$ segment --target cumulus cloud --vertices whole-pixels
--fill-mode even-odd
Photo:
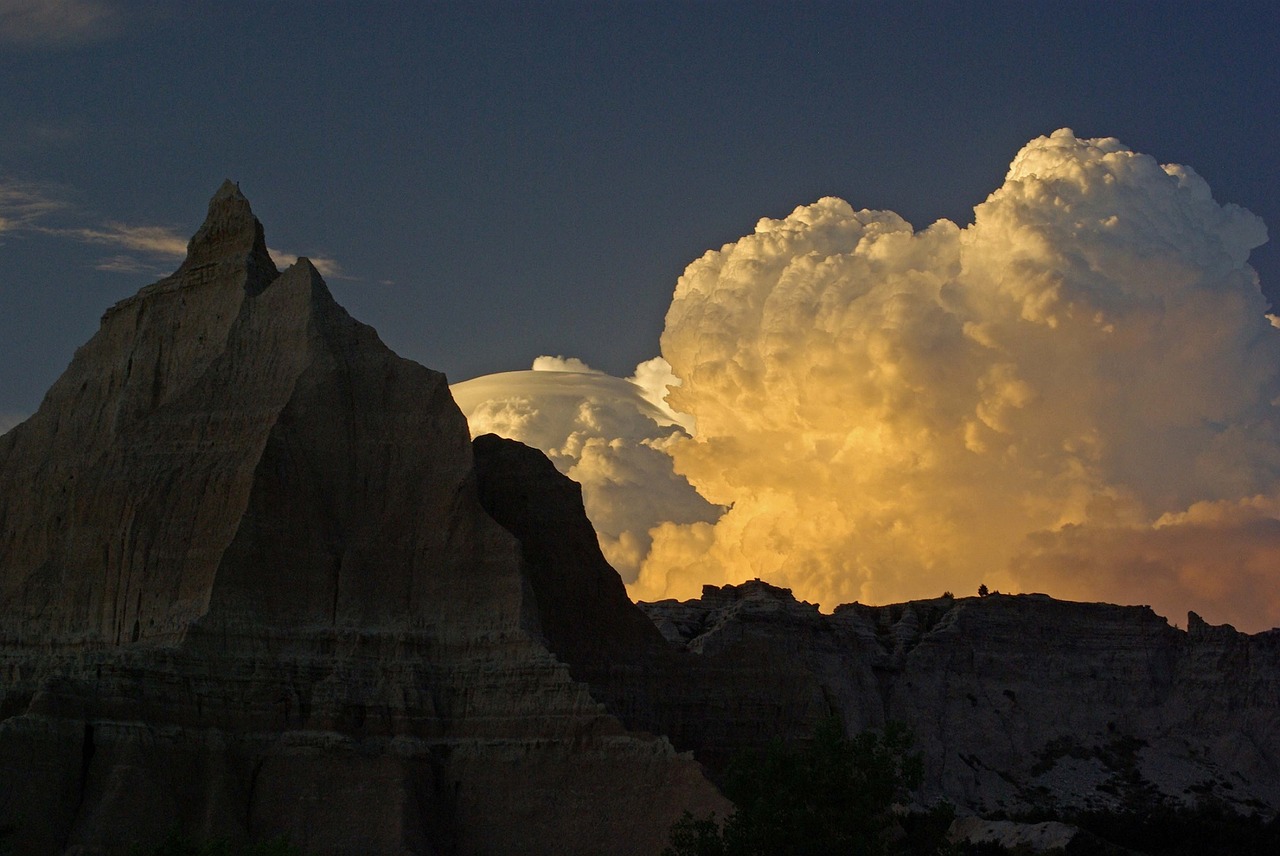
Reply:
[[[121,32],[122,16],[117,4],[98,0],[0,0],[0,41],[35,46],[63,46],[109,38]]]
[[[861,211],[830,197],[758,226],[753,234],[697,259],[680,278],[662,337],[662,352],[682,381],[669,401],[698,420],[696,435],[671,445],[677,469],[710,501],[734,506],[715,526],[661,526],[634,592],[642,596],[693,595],[701,584],[760,576],[795,588],[798,595],[830,605],[847,600],[882,601],[976,588],[981,580],[998,587],[1152,603],[1175,615],[1200,603],[1210,619],[1235,616],[1255,628],[1280,622],[1280,608],[1236,612],[1267,580],[1269,504],[1237,505],[1244,497],[1277,495],[1280,445],[1273,402],[1280,396],[1280,337],[1270,323],[1248,252],[1267,238],[1261,221],[1236,205],[1219,205],[1195,171],[1132,152],[1114,139],[1083,140],[1064,130],[1028,143],[967,228],[943,220],[919,232],[892,212]],[[1248,520],[1206,526],[1187,515],[1207,502],[1250,509]],[[1203,560],[1217,549],[1224,559],[1212,568]]]
[[[573,357],[555,356],[542,355],[535,358],[531,367],[531,371],[558,372],[566,372],[601,375],[605,373],[593,369],[581,360]]]
[[[693,261],[678,281],[661,340],[661,358],[633,379],[678,430],[645,447],[669,455],[676,472],[725,514],[685,520],[653,510],[648,547],[629,589],[636,599],[697,596],[701,586],[761,577],[830,608],[843,601],[885,602],[988,586],[1007,591],[1046,591],[1059,597],[1149,604],[1176,622],[1189,610],[1254,631],[1280,624],[1280,338],[1247,255],[1267,239],[1262,221],[1237,205],[1216,203],[1206,182],[1189,167],[1162,164],[1111,139],[1080,139],[1067,129],[1031,141],[1016,155],[1002,185],[976,208],[972,225],[942,221],[919,231],[890,211],[859,210],[832,197],[758,223],[753,233]],[[503,420],[553,457],[575,430],[567,420],[545,437],[523,425],[546,408],[538,388],[485,413],[489,431]],[[602,444],[623,432],[602,420],[590,436]],[[608,409],[602,385],[588,397],[594,407]],[[619,481],[608,503],[627,502]]]
[[[560,471],[582,484],[585,507],[607,558],[628,583],[634,580],[651,545],[650,529],[664,523],[680,525],[715,520],[721,511],[701,498],[685,479],[675,474],[666,447],[686,433],[665,404],[656,404],[650,399],[663,375],[658,364],[644,364],[638,372],[639,384],[600,373],[575,358],[542,356],[535,359],[532,370],[491,375],[452,385],[453,396],[468,418],[472,435],[495,433],[544,450]]]

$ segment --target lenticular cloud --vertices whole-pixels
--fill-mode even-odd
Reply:
[[[1238,206],[1218,204],[1196,172],[1130,151],[1115,139],[1082,140],[1065,129],[1030,142],[1014,159],[1003,185],[975,209],[974,224],[962,228],[944,219],[919,232],[893,212],[859,210],[831,197],[758,224],[754,233],[692,262],[678,282],[660,345],[672,374],[666,401],[692,429],[659,445],[706,501],[729,509],[719,518],[658,521],[631,592],[638,598],[695,596],[701,585],[761,577],[829,607],[851,600],[878,602],[977,589],[1038,590],[1065,597],[1149,604],[1176,620],[1189,609],[1254,630],[1280,623],[1280,428],[1273,403],[1280,399],[1280,332],[1272,325],[1247,253],[1267,239],[1261,220]]]
[[[666,446],[686,435],[680,416],[671,412],[662,401],[667,384],[674,381],[660,357],[640,365],[634,378],[624,380],[596,371],[579,360],[543,356],[534,361],[533,370],[495,374],[455,384],[451,392],[468,419],[472,436],[493,432],[543,450],[559,470],[582,484],[585,509],[595,528],[605,556],[628,583],[634,581],[651,546],[650,530],[664,522],[675,525],[716,520],[720,512],[698,495],[684,478],[675,474]]]

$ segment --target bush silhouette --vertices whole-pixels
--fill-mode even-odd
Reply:
[[[908,753],[912,739],[904,728],[892,724],[881,734],[866,732],[852,738],[845,738],[841,722],[833,718],[821,723],[812,740],[799,747],[775,744],[762,752],[738,757],[727,770],[723,790],[737,810],[720,824],[714,816],[698,819],[688,813],[672,827],[670,844],[663,856],[815,856],[837,853],[874,854],[889,853],[890,833],[896,826],[892,810],[894,801],[919,784],[921,773],[920,757]]]

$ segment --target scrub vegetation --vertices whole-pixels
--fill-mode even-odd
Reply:
[[[866,732],[848,739],[838,718],[822,722],[811,740],[799,746],[776,743],[761,752],[740,755],[731,763],[724,776],[723,789],[737,810],[727,818],[685,816],[673,826],[666,856],[805,856],[838,853],[884,854],[934,851],[950,822],[949,810],[926,815],[911,825],[917,837],[933,839],[932,850],[903,849],[909,836],[892,807],[920,782],[922,771],[920,757],[910,752],[911,738],[905,729],[892,725],[882,733]]]
[[[901,810],[922,776],[920,755],[910,752],[911,736],[901,725],[846,738],[838,718],[823,722],[810,740],[800,744],[775,743],[763,751],[741,754],[730,763],[720,785],[736,809],[728,817],[684,815],[671,829],[665,856],[828,856],[835,853],[862,856],[991,856],[1030,853],[1024,846],[1012,850],[995,843],[948,842],[947,833],[956,813],[945,802],[926,811]],[[1280,852],[1280,817],[1242,816],[1210,800],[1196,807],[1149,806],[1142,810],[1045,813],[1003,818],[1023,823],[1062,821],[1082,829],[1065,849],[1048,852],[1065,856],[1203,856],[1229,853],[1235,856],[1272,856]]]

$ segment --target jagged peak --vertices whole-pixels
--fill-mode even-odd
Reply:
[[[301,277],[308,281],[313,289],[314,293],[324,295],[327,301],[336,305],[322,274],[308,257],[300,256],[282,272],[281,276]]]
[[[187,256],[180,270],[218,263],[247,264],[252,272],[269,281],[279,273],[267,250],[263,227],[253,213],[249,201],[236,183],[226,179],[219,187],[210,200],[205,220],[188,244]]]
[[[229,179],[224,179],[212,198],[211,203],[220,199],[227,198],[231,198],[241,200],[247,205],[248,201],[240,189],[238,184]]]

